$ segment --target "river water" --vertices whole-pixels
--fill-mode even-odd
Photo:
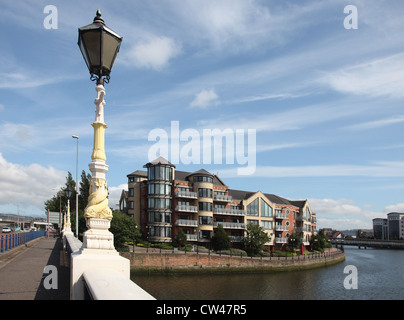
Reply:
[[[329,267],[310,270],[261,274],[235,274],[169,275],[133,276],[132,280],[147,291],[158,300],[276,300],[291,299],[296,300],[307,299],[322,300],[349,299],[362,300],[390,299],[395,300],[404,298],[404,250],[359,249],[355,247],[345,246],[346,261]],[[343,270],[347,266],[354,266],[357,271],[357,289],[346,289],[344,285],[344,279],[348,278],[345,283],[354,284],[351,278],[356,274]]]

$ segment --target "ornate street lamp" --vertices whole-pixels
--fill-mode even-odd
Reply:
[[[105,78],[105,82],[108,83],[110,78],[110,74],[122,41],[122,37],[106,26],[102,17],[99,8],[98,10],[92,24],[82,27],[78,29],[79,34],[78,43],[79,46],[90,73],[92,80],[102,81],[103,77]]]
[[[104,84],[109,82],[111,71],[123,38],[106,26],[102,17],[99,8],[92,24],[79,28],[78,44],[83,56],[91,76],[91,80],[97,80],[97,97],[94,102],[96,106],[95,115],[95,120],[92,125],[94,129],[94,143],[92,157],[92,162],[88,165],[92,175],[87,208],[85,208],[84,215],[88,229],[84,234],[83,239],[83,248],[96,249],[108,249],[115,250],[113,243],[113,234],[108,231],[112,217],[112,212],[108,205],[108,199],[107,182],[105,176],[108,169],[108,165],[106,165],[105,146],[105,130],[107,126],[104,122],[104,107],[105,103],[104,99],[105,91]]]
[[[70,211],[70,198],[72,194],[72,191],[70,185],[68,185],[65,191],[67,199],[67,206],[66,221],[64,229],[64,234],[71,233],[72,233],[71,230]]]

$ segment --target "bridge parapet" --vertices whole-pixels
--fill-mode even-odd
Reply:
[[[66,233],[63,237],[66,252],[70,255],[70,276],[70,300],[77,300],[91,299],[98,300],[154,300],[156,299],[140,287],[130,280],[130,263],[128,259],[121,257],[116,250],[94,249],[83,248],[83,243],[79,240],[71,233]]]
[[[400,240],[389,240],[369,239],[332,239],[331,244],[342,245],[363,246],[377,248],[383,248],[400,249],[404,249],[404,241]]]

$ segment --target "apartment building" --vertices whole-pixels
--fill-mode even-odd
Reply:
[[[404,213],[392,212],[387,214],[387,218],[377,218],[373,219],[373,234],[376,239],[393,240],[399,240],[404,239]]]
[[[294,232],[300,232],[304,245],[308,247],[311,236],[316,231],[316,214],[313,213],[307,200],[294,201],[259,191],[254,192],[230,189],[219,177],[203,169],[193,172],[176,170],[175,166],[160,156],[143,167],[147,170],[138,170],[128,175],[128,192],[123,191],[120,202],[120,209],[125,211],[139,223],[143,237],[152,242],[171,242],[182,228],[189,242],[208,245],[217,227],[220,223],[229,236],[234,247],[242,245],[246,231],[247,223],[259,224],[272,239],[266,244],[273,249],[278,249],[287,244],[289,236]]]
[[[387,240],[388,238],[388,220],[384,218],[375,218],[372,220],[373,224],[373,234],[375,239]]]

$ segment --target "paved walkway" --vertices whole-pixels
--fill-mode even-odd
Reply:
[[[69,300],[70,274],[68,265],[68,261],[63,251],[62,239],[58,238],[41,238],[25,245],[15,248],[9,252],[0,254],[0,300]],[[45,289],[42,280],[53,273],[51,272],[44,273],[44,268],[49,265],[56,266],[58,280],[57,289]]]

